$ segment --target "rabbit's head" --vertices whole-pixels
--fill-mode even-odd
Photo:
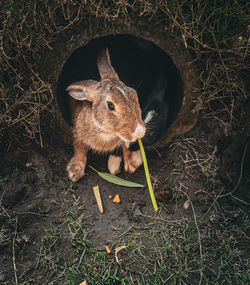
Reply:
[[[66,89],[74,99],[82,101],[86,100],[90,102],[91,110],[91,114],[89,122],[83,122],[83,124],[92,124],[105,133],[117,136],[127,144],[143,137],[145,133],[145,127],[141,117],[141,112],[137,92],[120,81],[118,76],[111,64],[108,49],[104,49],[101,53],[97,60],[98,67],[101,78],[101,81],[87,80],[73,83]]]

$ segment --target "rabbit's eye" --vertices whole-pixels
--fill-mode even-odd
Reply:
[[[115,108],[114,104],[110,101],[107,101],[107,106],[109,110],[113,111]]]

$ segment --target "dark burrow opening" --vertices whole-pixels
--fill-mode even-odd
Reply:
[[[156,110],[164,105],[168,107],[168,113],[167,128],[171,125],[176,118],[182,104],[183,96],[183,85],[180,73],[170,56],[162,49],[152,42],[136,36],[127,34],[123,34],[115,35],[113,34],[92,39],[85,45],[75,50],[65,62],[58,80],[57,91],[57,99],[60,110],[64,119],[70,124],[72,123],[69,105],[69,97],[66,89],[71,83],[83,80],[100,80],[100,77],[97,65],[97,57],[103,49],[108,48],[112,65],[118,74],[120,79],[128,86],[133,88],[137,91],[142,112],[142,118],[145,114],[144,110],[152,107]],[[158,98],[153,102],[149,100],[153,93],[155,98]],[[155,106],[148,106],[150,104]]]

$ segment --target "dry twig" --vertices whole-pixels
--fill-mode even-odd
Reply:
[[[13,265],[15,280],[15,284],[18,285],[17,269],[16,265],[15,250],[15,244],[17,232],[18,216],[16,216],[15,225],[15,230],[13,239],[12,244],[12,253]]]
[[[192,202],[189,197],[188,194],[181,190],[180,190],[187,198],[190,203],[192,209],[194,220],[194,221],[196,228],[198,237],[199,249],[200,255],[200,259],[201,265],[199,270],[200,272],[200,276],[199,285],[202,283],[203,273],[204,268],[203,261],[203,252],[201,240],[201,236],[198,224],[197,219],[196,213]]]

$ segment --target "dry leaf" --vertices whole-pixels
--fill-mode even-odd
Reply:
[[[184,204],[183,203],[183,208],[186,209],[188,209],[190,205],[190,200],[186,200]]]
[[[118,252],[127,247],[125,246],[121,246],[117,248],[115,248],[115,257],[117,264],[121,264],[122,263],[122,259],[119,259],[118,256]]]

